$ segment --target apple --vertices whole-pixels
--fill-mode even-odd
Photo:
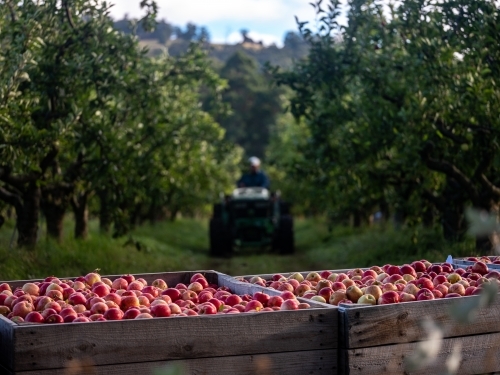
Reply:
[[[198,306],[198,314],[203,315],[214,315],[218,312],[215,306],[209,302],[207,302]]]
[[[153,315],[155,317],[168,317],[171,315],[171,311],[170,306],[166,303],[164,304],[159,304],[152,306],[151,307],[151,315]]]
[[[355,286],[356,284],[354,280],[349,279],[345,279],[341,282],[346,286],[346,289],[351,286]]]
[[[386,283],[382,285],[381,288],[383,292],[392,291],[398,291],[398,287],[391,283]]]
[[[324,279],[327,279],[332,273],[332,272],[328,270],[324,270],[320,272],[320,276]]]
[[[296,300],[289,299],[284,301],[280,308],[280,310],[298,310],[299,302]]]
[[[30,282],[23,284],[22,290],[26,293],[34,296],[38,296],[39,294],[39,287],[35,284]]]
[[[370,267],[370,270],[372,270],[376,272],[378,274],[382,273],[383,271],[381,267],[377,266],[374,266]]]
[[[314,301],[323,303],[327,303],[327,301],[324,297],[317,295],[314,296],[310,298],[310,299]]]
[[[311,290],[311,288],[309,285],[301,284],[294,290],[294,294],[295,294],[302,297],[305,293]],[[341,284],[343,285],[342,282]]]
[[[425,272],[427,268],[425,264],[423,262],[419,261],[416,261],[411,263],[411,267],[417,272]]]
[[[99,274],[95,272],[90,272],[92,273],[88,273],[85,277],[85,282],[90,286],[99,281],[101,281],[101,278]]]
[[[268,307],[280,307],[284,301],[284,300],[282,297],[278,296],[271,296],[269,299],[268,303]]]
[[[303,302],[298,304],[298,309],[306,309],[310,308],[310,305],[307,303]]]
[[[448,292],[451,293],[456,293],[462,296],[466,295],[465,294],[465,289],[463,285],[458,283],[454,283],[456,284],[452,284],[448,289]]]
[[[422,288],[418,293],[417,295],[417,299],[418,301],[427,300],[431,300],[435,299],[434,295],[431,291],[431,290],[426,288]]]
[[[421,289],[426,289],[430,290],[434,289],[434,285],[432,281],[428,278],[422,277],[418,279],[416,285]]]
[[[416,277],[412,275],[408,274],[404,274],[403,276],[403,280],[407,281],[408,282],[416,279]]]
[[[383,272],[379,274],[378,274],[376,278],[377,281],[382,282],[383,282],[384,279],[389,276],[387,273]]]
[[[24,321],[25,320],[21,317],[17,316],[13,316],[9,319],[13,322],[19,324],[19,323],[23,323]]]
[[[199,282],[195,281],[195,282],[190,283],[187,289],[189,290],[187,291],[195,291],[193,292],[198,293],[202,291],[203,290],[203,286]]]
[[[358,300],[363,294],[363,293],[359,287],[357,286],[351,286],[346,289],[346,297],[353,302],[356,303]]]
[[[100,297],[102,297],[110,293],[110,288],[104,283],[102,284],[95,286],[95,283],[93,287],[92,286],[92,291],[98,295]]]
[[[292,299],[296,299],[296,297],[293,293],[288,291],[285,291],[281,293],[280,296],[283,300]]]
[[[332,285],[332,289],[335,291],[340,289],[342,290],[346,290],[347,288],[343,282],[333,282]]]
[[[411,302],[416,300],[416,299],[415,295],[409,293],[403,292],[401,292],[399,296],[400,303],[401,302]]]
[[[460,280],[456,283],[463,285],[465,289],[466,288],[470,286],[470,285],[468,281],[463,279]]]
[[[253,301],[248,302],[246,306],[245,307],[245,312],[254,311],[259,311],[264,307],[261,302],[260,302],[256,300],[251,300]]]
[[[4,305],[10,308],[12,308],[12,306],[18,298],[14,295],[11,295],[6,298],[4,302]]]
[[[290,274],[289,280],[292,279],[296,280],[300,282],[304,281],[304,277],[301,273],[297,272],[296,272],[291,275]]]
[[[9,307],[0,305],[0,315],[7,316],[10,312],[11,314],[11,311]]]
[[[225,304],[232,307],[233,306],[237,304],[240,304],[242,301],[241,297],[235,294],[232,294],[226,298]]]
[[[388,269],[385,271],[389,276],[396,275],[401,275],[400,268],[397,266],[392,266],[392,265],[386,268]]]
[[[358,304],[364,304],[375,305],[377,304],[377,300],[376,299],[373,295],[369,294],[365,294],[361,296],[357,301]]]
[[[55,310],[51,308],[47,308],[41,312],[41,314],[44,318],[45,319],[51,315],[57,314],[59,313]]]
[[[313,297],[313,296],[318,294],[317,293],[315,290],[312,290],[307,292],[301,297],[304,298],[309,299]]]
[[[397,292],[393,291],[386,291],[379,297],[378,301],[377,301],[379,305],[386,304],[398,303],[399,301],[399,295]]]
[[[87,317],[83,316],[80,316],[76,318],[71,322],[74,323],[81,323],[90,322],[90,321]]]
[[[324,298],[325,300],[325,302],[329,300],[334,291],[331,287],[325,287],[318,291],[318,296],[320,296]],[[310,299],[315,299],[313,298],[312,298]]]
[[[436,286],[442,284],[448,280],[447,276],[443,275],[437,275],[433,280],[433,285]]]
[[[340,273],[334,281],[343,282],[343,280],[348,279],[350,278],[344,273]]]
[[[175,300],[181,299],[182,294],[181,293],[178,289],[174,288],[168,288],[161,292],[162,295],[168,295],[171,299],[173,301],[177,301]]]
[[[30,311],[26,316],[24,320],[25,322],[36,323],[43,323],[45,319],[44,318],[39,311]]]
[[[300,284],[300,282],[294,279],[290,279],[286,282],[292,285],[294,289],[295,290]]]
[[[139,307],[140,305],[138,298],[139,297],[133,296],[126,296],[121,298],[120,307],[125,313],[129,308],[135,307]]]
[[[447,277],[448,282],[452,283],[450,284],[454,284],[456,283],[462,279],[460,275],[456,273],[449,273]]]
[[[192,290],[184,290],[186,291],[182,292],[181,298],[184,300],[188,300],[193,302],[196,303],[198,302],[198,296],[196,292]]]
[[[478,261],[474,263],[471,268],[472,272],[477,273],[481,275],[484,275],[488,273],[488,267],[485,263],[481,261]]]
[[[383,293],[381,288],[379,286],[375,285],[371,285],[367,287],[366,288],[364,291],[364,295],[368,294],[372,295],[375,299],[375,301],[377,301]]]
[[[338,305],[340,301],[346,299],[346,292],[345,290],[339,289],[333,293],[329,301],[330,304],[334,305]]]
[[[286,282],[278,286],[277,290],[281,291],[285,291],[294,292],[294,287],[290,283]]]
[[[443,293],[442,293],[438,290],[436,289],[434,289],[431,291],[435,298],[436,299],[442,298],[444,297]]]
[[[439,291],[443,296],[446,296],[448,292],[448,287],[442,284],[438,284],[440,285],[435,286],[435,290]]]
[[[253,284],[260,283],[265,283],[265,280],[258,276],[254,276],[250,278],[249,282]]]
[[[64,323],[64,318],[56,313],[45,318],[45,323],[50,324],[57,324]]]
[[[317,282],[321,280],[322,279],[318,272],[311,272],[304,278],[307,280],[311,281],[315,281]]]
[[[147,313],[140,313],[134,318],[137,319],[149,319],[154,317],[151,314]]]
[[[9,284],[7,283],[1,283],[0,286],[0,292],[2,292],[6,290],[12,292],[12,290]]]
[[[378,274],[374,270],[370,269],[365,271],[364,271],[362,275],[363,278],[369,276],[370,276],[375,279],[376,279],[376,278]]]

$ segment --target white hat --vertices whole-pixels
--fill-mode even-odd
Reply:
[[[250,157],[249,160],[248,159],[250,165],[253,166],[257,167],[260,166],[261,162],[259,158],[252,156],[254,157]]]

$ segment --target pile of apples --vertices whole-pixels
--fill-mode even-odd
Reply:
[[[241,278],[237,280],[248,282],[282,291],[288,291],[300,297],[334,305],[338,305],[342,303],[352,303],[377,305],[467,296],[480,294],[484,283],[493,283],[500,286],[500,272],[493,270],[489,270],[487,264],[479,260],[465,269],[460,268],[456,269],[450,263],[432,264],[425,259],[408,264],[397,266],[388,264],[382,267],[374,266],[368,269],[355,269],[342,273],[336,273],[331,271],[311,272],[304,277],[301,273],[294,273],[287,277],[280,274],[274,274],[270,280],[265,280],[258,276],[254,276],[248,280]]]
[[[251,312],[263,312],[281,310],[297,310],[311,307],[308,303],[300,303],[292,292],[283,293],[279,296],[273,296],[260,292],[242,295],[233,294],[228,288],[209,283],[203,274],[197,273],[191,277],[189,286],[181,283],[169,288],[164,279],[156,279],[150,285],[142,278],[136,278],[129,273],[113,280],[102,277],[94,271],[73,280],[62,280],[52,276],[48,277],[41,282],[27,282],[20,288],[13,290],[8,283],[0,283],[0,314],[17,323],[27,322],[32,323],[70,323],[130,319],[143,319],[161,317],[174,317],[223,314],[235,314]]]

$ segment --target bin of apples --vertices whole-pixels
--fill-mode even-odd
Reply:
[[[244,281],[271,288],[281,291],[289,291],[300,297],[334,305],[345,303],[350,304],[354,303],[376,305],[459,297],[480,294],[484,283],[493,283],[499,286],[500,272],[496,270],[490,270],[485,262],[478,261],[466,268],[454,268],[450,263],[432,264],[426,260],[422,260],[400,266],[386,264],[382,267],[374,266],[368,269],[357,268],[344,272],[327,271],[303,273],[297,272],[286,277],[281,274],[273,274],[270,280],[265,280],[257,275],[247,279],[238,277],[238,281]]]
[[[0,314],[17,323],[70,323],[130,319],[142,319],[162,317],[182,317],[202,315],[235,314],[253,312],[270,312],[278,310],[293,310],[309,308],[309,304],[297,300],[295,295],[289,292],[274,296],[262,292],[240,295],[234,294],[226,287],[210,284],[200,272],[191,277],[189,286],[181,283],[169,288],[164,279],[156,279],[150,285],[142,278],[136,278],[128,273],[113,280],[101,276],[94,271],[85,276],[64,280],[51,276],[40,282],[27,282],[20,288],[13,290],[8,283],[0,283]]]

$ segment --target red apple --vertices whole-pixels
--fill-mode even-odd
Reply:
[[[378,303],[379,305],[386,304],[398,303],[399,301],[399,295],[397,292],[393,291],[387,291],[382,294],[378,300]]]
[[[171,299],[173,301],[177,301],[175,300],[181,299],[181,292],[178,290],[180,289],[172,288],[168,288],[161,292],[162,295],[168,295]]]
[[[285,291],[281,293],[280,296],[283,300],[292,299],[296,299],[296,297],[293,293],[288,291]]]
[[[22,290],[26,293],[34,296],[38,296],[39,294],[39,287],[35,284],[30,282],[23,284]]]
[[[248,302],[246,306],[245,307],[245,312],[254,311],[260,311],[260,310],[265,307],[260,302],[256,300],[251,300],[253,301]]]
[[[53,314],[45,318],[45,323],[50,324],[57,324],[64,323],[64,318],[57,314]]]
[[[417,299],[418,301],[425,300],[431,300],[435,299],[434,295],[430,290],[426,288],[422,288],[417,294]]]
[[[430,279],[423,277],[422,277],[418,279],[416,285],[421,289],[426,289],[430,290],[434,289],[434,285],[433,283]]]
[[[218,313],[217,309],[214,305],[209,302],[207,302],[198,306],[198,314],[201,315],[214,315]]]
[[[24,320],[26,321],[24,322],[39,323],[43,323],[45,319],[44,318],[41,314],[40,312],[34,311],[30,311],[26,316]]]
[[[280,307],[284,301],[282,297],[278,296],[271,296],[269,299],[268,303],[268,307]]]
[[[168,304],[166,303],[164,304],[158,304],[154,306],[151,307],[151,315],[153,315],[155,317],[169,317],[171,314],[171,310]]]
[[[280,310],[298,310],[299,306],[299,302],[297,300],[289,299],[287,301],[286,299],[280,307]]]
[[[139,297],[133,296],[124,296],[126,297],[122,297],[121,301],[120,306],[121,309],[126,312],[129,308],[136,307],[138,308],[140,305],[138,298]]]
[[[481,275],[484,275],[488,273],[488,267],[485,263],[481,261],[478,261],[474,263],[471,268],[472,272],[477,273]]]

